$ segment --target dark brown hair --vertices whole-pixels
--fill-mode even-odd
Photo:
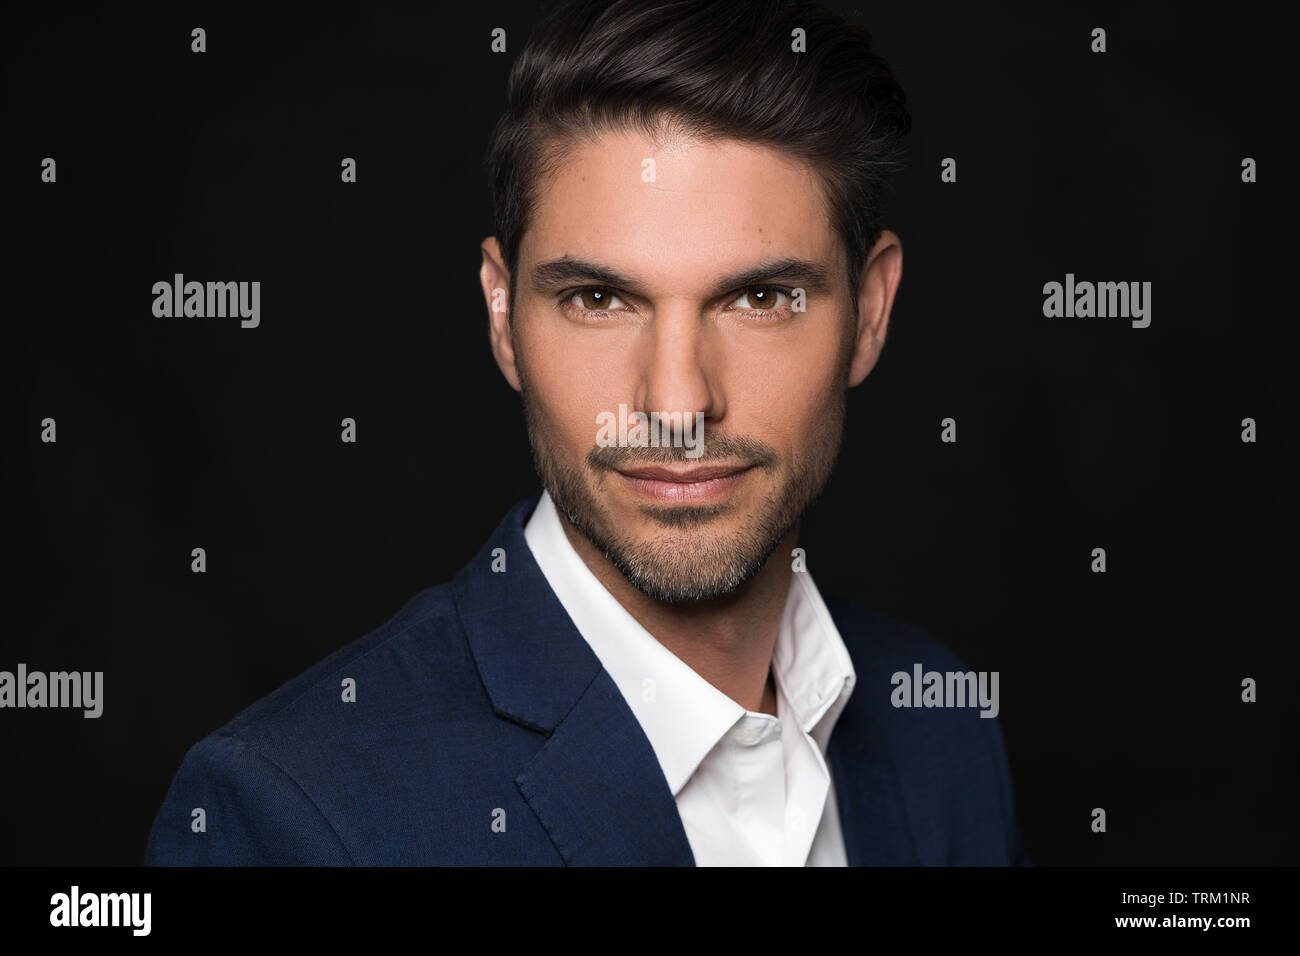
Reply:
[[[514,291],[518,250],[536,199],[535,187],[562,161],[565,149],[577,138],[619,128],[640,128],[652,136],[665,125],[703,138],[729,138],[781,148],[811,164],[820,177],[829,215],[844,244],[850,293],[855,295],[861,267],[880,231],[886,175],[901,163],[901,139],[911,127],[904,96],[885,61],[871,50],[870,34],[817,3],[801,0],[562,0],[548,9],[510,70],[506,111],[496,126],[487,155],[497,236]],[[792,50],[795,28],[804,30],[806,53]]]

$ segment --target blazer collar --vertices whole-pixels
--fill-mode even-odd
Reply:
[[[536,504],[537,498],[522,501],[510,511],[480,552],[452,582],[452,596],[486,690],[496,714],[546,735],[545,743],[516,777],[516,784],[567,864],[574,865],[694,865],[694,859],[671,792],[648,739],[615,684],[569,618],[538,567],[525,540],[523,529]]]

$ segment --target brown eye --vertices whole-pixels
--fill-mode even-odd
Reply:
[[[578,293],[580,304],[583,308],[594,310],[603,310],[608,308],[612,296],[605,290],[597,288],[583,289]]]
[[[743,309],[758,311],[773,311],[780,305],[780,298],[783,293],[782,290],[772,287],[755,287],[745,291],[737,300],[737,303],[745,302],[749,304],[739,306]]]

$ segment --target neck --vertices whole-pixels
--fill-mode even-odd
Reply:
[[[770,666],[792,573],[788,556],[798,540],[798,526],[792,529],[756,575],[729,596],[706,601],[666,604],[634,588],[608,558],[561,514],[561,524],[570,543],[600,582],[641,625],[669,650],[711,684],[747,710],[776,715],[776,694]]]

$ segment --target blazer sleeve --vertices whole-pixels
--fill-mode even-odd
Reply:
[[[331,824],[301,786],[287,772],[248,743],[228,735],[212,734],[188,751],[156,816],[148,840],[144,862],[148,866],[247,866],[352,865],[354,861]]]

